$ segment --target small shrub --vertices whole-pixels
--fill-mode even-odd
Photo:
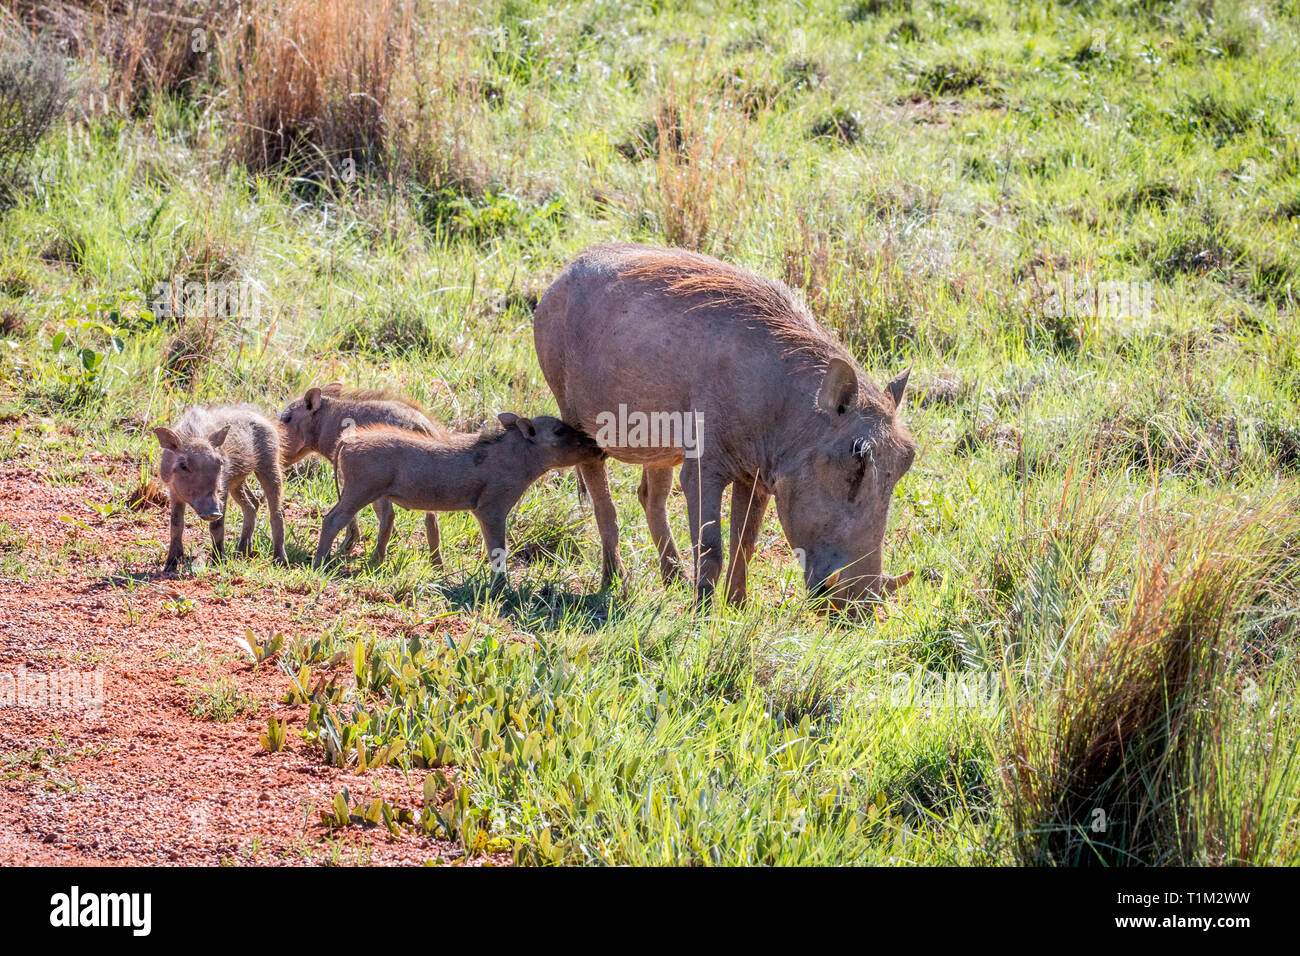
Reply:
[[[0,309],[0,337],[17,337],[25,335],[30,329],[30,325],[27,321],[22,312],[14,308],[5,307]]]
[[[657,112],[658,144],[675,143],[680,136],[680,148],[658,149],[648,205],[653,212],[661,235],[667,244],[703,251],[727,252],[738,241],[750,206],[748,176],[747,124],[737,123],[733,112],[720,102],[706,104],[673,95]]]
[[[152,474],[143,479],[127,496],[125,500],[126,507],[133,511],[142,511],[150,509],[160,509],[165,507],[169,504],[170,500],[166,487]]]
[[[922,275],[903,264],[893,243],[875,246],[848,243],[823,231],[815,231],[803,224],[799,243],[788,248],[784,255],[784,281],[803,292],[814,314],[841,336],[850,349],[859,354],[879,354],[892,360],[908,350],[918,336],[917,318],[923,313],[929,286]]]
[[[916,89],[923,94],[930,96],[936,96],[965,93],[973,89],[991,88],[995,85],[982,67],[966,63],[950,62],[936,64],[923,68],[917,77]]]
[[[6,193],[14,187],[40,140],[61,115],[72,93],[63,58],[31,40],[0,38],[0,191]]]
[[[205,686],[190,695],[188,706],[190,713],[198,719],[228,722],[241,716],[256,714],[260,706],[257,699],[243,693],[227,678],[221,678],[213,683]]]
[[[221,328],[220,323],[195,317],[183,322],[167,339],[164,345],[161,365],[165,378],[173,387],[183,390],[190,390],[199,381],[201,374],[207,367],[217,349]]]
[[[101,30],[110,73],[107,94],[108,102],[123,112],[144,113],[152,99],[160,95],[189,97],[208,78],[213,69],[212,48],[221,32],[229,29],[232,12],[237,5],[235,0],[131,0],[119,15],[106,17]]]
[[[1053,650],[1062,675],[1048,698],[1028,692],[1010,712],[1011,751],[1002,769],[1017,858],[1025,865],[1196,865],[1258,862],[1284,836],[1286,780],[1295,774],[1292,763],[1266,747],[1244,765],[1226,746],[1234,705],[1230,694],[1238,633],[1232,624],[1260,587],[1280,574],[1294,581],[1294,557],[1286,553],[1285,542],[1295,529],[1293,501],[1211,522],[1208,527],[1165,527],[1136,551],[1144,557],[1116,632],[1098,640],[1081,627],[1070,628],[1066,647]]]
[[[809,134],[812,138],[832,140],[847,145],[852,145],[860,142],[862,135],[861,119],[857,112],[843,108],[836,108],[829,114],[819,119],[810,127]]]

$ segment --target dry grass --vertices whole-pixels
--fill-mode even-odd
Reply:
[[[132,0],[113,16],[107,10],[98,31],[111,68],[106,102],[123,112],[143,109],[149,100],[161,94],[186,95],[195,92],[208,77],[211,66],[211,47],[217,34],[226,28],[237,5],[231,0]]]
[[[894,240],[857,235],[832,234],[831,228],[815,228],[801,217],[797,237],[783,252],[783,278],[788,285],[802,291],[813,314],[830,327],[853,349],[894,355],[922,334],[918,327],[934,312],[935,281],[913,262],[905,260]]]
[[[752,204],[749,179],[750,165],[748,143],[752,132],[744,115],[729,108],[724,102],[703,102],[697,97],[684,96],[671,87],[654,113],[655,132],[655,169],[647,201],[668,244],[689,249],[724,254],[737,244],[744,231]]]
[[[358,5],[339,0],[287,0],[281,3],[259,2],[242,9],[218,45],[220,78],[229,95],[228,114],[235,128],[228,149],[252,171],[285,166],[318,170],[324,168],[346,175],[345,160],[351,160],[358,169],[387,164],[395,119],[390,108],[396,77],[409,58],[417,27],[411,5],[388,0]]]

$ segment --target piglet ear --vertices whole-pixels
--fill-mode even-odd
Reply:
[[[175,451],[179,450],[180,446],[180,441],[178,437],[171,429],[164,427],[155,427],[154,433],[161,447],[168,450]]]
[[[522,435],[530,440],[536,437],[536,428],[530,419],[507,412],[498,413],[498,420],[507,430],[513,427],[519,430]]]
[[[334,382],[324,386],[321,390],[325,395],[337,397],[341,395],[343,388],[343,383],[339,382]]]
[[[322,388],[314,387],[308,390],[304,396],[304,403],[309,412],[313,412],[317,411],[321,404]]]
[[[219,448],[225,441],[231,426],[227,425],[210,434],[208,438],[209,443],[215,448]]]

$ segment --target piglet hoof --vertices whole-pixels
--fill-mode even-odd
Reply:
[[[283,567],[287,567],[289,563],[287,555],[283,549],[282,549],[273,555],[273,562],[277,565]]]
[[[173,574],[178,572],[179,563],[178,559],[168,559],[163,566],[164,573]]]

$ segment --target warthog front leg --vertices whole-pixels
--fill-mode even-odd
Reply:
[[[225,519],[230,497],[228,493],[223,496],[221,508],[221,517],[215,521],[208,523],[211,537],[211,547],[213,558],[218,561],[224,558]]]
[[[238,554],[247,555],[251,553],[257,518],[257,502],[247,485],[242,482],[231,490],[231,495],[239,506],[242,513],[241,533],[236,548]]]
[[[591,500],[601,540],[602,558],[601,589],[610,588],[616,576],[625,583],[626,573],[618,554],[618,522],[617,513],[608,487],[605,461],[585,462],[577,467]]]
[[[481,507],[473,512],[480,526],[484,541],[485,550],[491,571],[492,587],[496,589],[508,584],[507,567],[506,531],[509,507],[490,505],[486,507]]]
[[[180,502],[173,501],[170,506],[169,547],[164,566],[164,571],[176,571],[179,561],[183,556],[183,540],[185,504]]]
[[[444,567],[444,563],[440,548],[440,529],[436,512],[426,512],[425,517],[426,537],[433,566],[440,569]]]
[[[374,502],[374,508],[378,517],[379,524],[377,536],[371,559],[372,565],[377,566],[384,562],[395,521],[395,510],[391,502],[386,498],[381,498]]]
[[[727,574],[727,599],[731,604],[740,605],[745,601],[747,590],[747,563],[752,559],[767,507],[771,496],[749,480],[739,479],[732,484],[732,504],[730,534],[730,551]]]
[[[666,586],[682,580],[683,575],[680,556],[671,532],[668,519],[667,499],[672,487],[673,471],[672,466],[644,466],[638,497],[645,513],[651,537],[659,556],[661,578]]]
[[[284,535],[282,489],[282,475],[277,466],[256,473],[266,500],[271,531],[273,559],[284,566],[288,564],[285,548]]]
[[[725,483],[721,478],[707,470],[701,459],[684,462],[681,468],[680,479],[687,502],[689,524],[693,550],[695,573],[695,595],[697,603],[708,603],[712,598],[717,581],[722,572],[723,548],[721,529],[721,502]]]

